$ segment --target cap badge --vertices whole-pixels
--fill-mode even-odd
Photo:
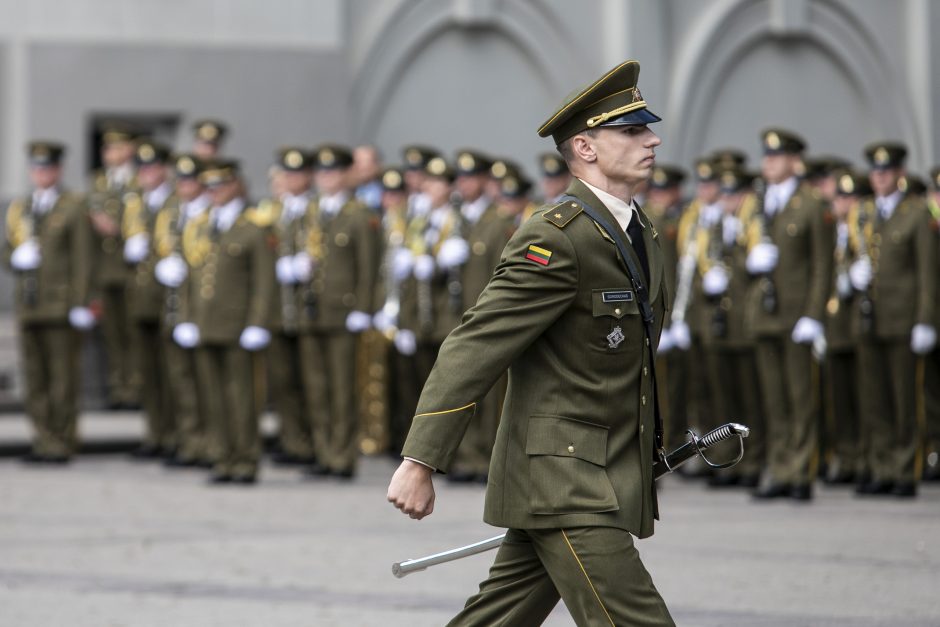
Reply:
[[[471,171],[476,167],[476,162],[474,158],[471,154],[467,153],[462,153],[458,158],[458,164],[459,168],[463,171]]]
[[[503,161],[499,160],[494,162],[490,170],[491,175],[495,178],[501,178],[507,175],[507,166]]]
[[[204,124],[198,128],[198,135],[199,139],[207,141],[213,141],[217,139],[219,132],[215,125],[209,124]]]
[[[433,175],[443,175],[446,171],[446,163],[443,158],[436,157],[429,161],[427,168],[429,172]]]
[[[181,157],[177,162],[177,170],[182,174],[187,175],[192,174],[195,170],[195,164],[193,160],[189,157]]]
[[[405,157],[407,162],[412,165],[418,165],[422,160],[421,154],[419,150],[412,148],[407,151]]]
[[[148,162],[154,159],[156,155],[153,147],[149,144],[144,144],[139,147],[138,152],[138,156],[141,161]]]
[[[515,178],[511,177],[507,177],[503,179],[502,186],[502,191],[506,194],[513,194],[518,193],[519,189],[519,182]]]
[[[284,159],[285,165],[291,168],[299,168],[303,163],[303,157],[298,150],[291,150],[286,153]]]
[[[882,146],[883,147],[878,147],[873,156],[875,164],[880,166],[885,165],[889,162],[890,158],[889,154],[886,148]]]
[[[781,140],[779,136],[776,132],[769,132],[765,138],[765,142],[768,148],[772,150],[776,150],[780,149],[781,145]]]
[[[635,103],[643,100],[641,93],[638,87],[634,87],[632,91],[632,103]]]
[[[846,174],[839,179],[839,187],[842,192],[848,194],[854,193],[854,187],[855,189],[854,181],[850,175]]]
[[[653,182],[658,185],[662,185],[666,184],[668,178],[666,172],[660,168],[654,169],[653,178]]]
[[[700,163],[697,168],[697,173],[699,178],[706,179],[712,177],[713,171],[710,165],[706,163]]]
[[[328,167],[334,165],[336,162],[336,157],[333,151],[329,148],[325,148],[320,151],[319,156],[320,165]]]
[[[396,171],[392,170],[385,173],[382,179],[383,185],[387,188],[395,188],[399,187],[402,183],[402,176]]]

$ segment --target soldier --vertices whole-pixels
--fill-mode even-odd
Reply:
[[[521,224],[529,219],[534,215],[538,208],[532,201],[529,196],[534,184],[520,171],[513,171],[506,174],[499,182],[499,202],[501,207],[507,215],[511,216],[514,228],[518,228]]]
[[[207,189],[212,203],[206,218],[192,221],[183,237],[200,242],[190,254],[194,259],[192,298],[181,323],[174,329],[174,337],[183,345],[199,343],[203,356],[200,383],[205,389],[218,391],[216,400],[210,407],[210,440],[216,450],[211,453],[214,463],[210,482],[252,484],[256,481],[260,451],[258,406],[254,397],[259,354],[270,342],[270,308],[274,298],[274,255],[268,217],[248,207],[243,197],[238,162],[233,160],[215,160],[207,165],[200,179]]]
[[[315,182],[319,197],[305,217],[305,249],[295,259],[294,269],[303,293],[300,320],[300,345],[304,382],[308,397],[316,462],[306,470],[312,476],[334,476],[349,480],[355,473],[358,455],[359,414],[356,399],[356,350],[358,335],[371,327],[377,258],[376,239],[379,219],[352,196],[348,175],[352,160],[351,152],[343,146],[322,145],[315,152]]]
[[[540,175],[541,190],[546,203],[551,204],[564,193],[571,181],[571,176],[565,160],[555,153],[543,153],[539,155]]]
[[[221,146],[225,139],[228,133],[228,128],[225,123],[214,119],[202,119],[193,123],[192,128],[194,135],[193,152],[199,159],[208,160],[215,158],[220,154]]]
[[[837,194],[837,175],[843,174],[845,170],[849,169],[851,164],[843,158],[834,156],[825,156],[805,160],[806,173],[803,179],[816,190],[823,200],[831,203]]]
[[[271,395],[279,420],[279,451],[273,458],[276,463],[311,465],[314,461],[314,456],[308,392],[303,385],[300,355],[299,330],[303,291],[300,285],[304,275],[295,271],[295,260],[300,266],[299,271],[306,274],[305,259],[297,256],[306,249],[305,217],[315,203],[312,187],[314,158],[313,152],[293,145],[278,150],[275,156],[283,187],[282,195],[261,201],[258,212],[268,215],[277,241],[277,258],[275,270],[278,286],[278,290],[272,309],[272,341],[269,351],[268,367]]]
[[[112,410],[137,406],[139,388],[141,381],[137,361],[132,351],[131,317],[127,307],[126,291],[131,274],[123,258],[123,242],[121,235],[125,194],[137,190],[133,159],[135,152],[134,134],[126,125],[111,123],[103,131],[101,153],[104,169],[93,174],[92,189],[88,197],[88,207],[97,250],[93,263],[96,295],[100,297],[103,311],[101,326],[107,358],[108,400]]]
[[[128,311],[133,323],[132,332],[134,351],[142,377],[140,392],[147,426],[142,445],[133,453],[138,457],[160,457],[172,458],[175,454],[176,438],[167,380],[161,321],[164,292],[163,287],[155,280],[154,269],[157,259],[153,249],[154,229],[158,212],[176,203],[167,170],[170,152],[168,147],[150,140],[139,140],[135,156],[140,191],[126,194],[121,233],[124,243],[123,258],[132,271],[127,290]]]
[[[355,190],[355,196],[363,205],[376,212],[380,211],[383,187],[379,179],[382,172],[382,157],[378,148],[373,145],[360,145],[353,148],[353,165],[351,169],[351,184]]]
[[[870,197],[871,191],[867,178],[845,169],[832,172],[836,182],[832,205],[832,213],[835,220],[835,241],[831,293],[826,305],[825,331],[827,344],[826,361],[825,395],[827,436],[821,439],[829,444],[825,481],[834,484],[855,483],[866,473],[866,442],[861,438],[858,397],[860,392],[857,374],[856,339],[852,332],[853,312],[856,307],[856,295],[849,278],[849,267],[856,255],[850,231],[850,223],[857,218],[861,199]]]
[[[806,144],[797,134],[781,129],[768,129],[762,133],[763,157],[761,167],[767,188],[747,227],[748,254],[745,267],[752,277],[746,315],[750,321],[750,331],[756,340],[757,367],[767,423],[768,464],[766,481],[752,494],[759,499],[789,497],[801,501],[811,500],[817,453],[817,410],[819,399],[818,365],[816,361],[824,350],[824,312],[830,291],[833,245],[831,220],[821,205],[821,199],[797,179],[796,168]]]
[[[198,393],[196,360],[193,346],[184,347],[173,340],[172,334],[190,297],[191,285],[187,279],[189,274],[183,243],[183,234],[189,224],[204,215],[211,202],[199,178],[204,164],[193,154],[179,154],[172,160],[175,179],[175,202],[168,202],[157,214],[154,229],[154,253],[158,260],[154,268],[155,277],[164,288],[162,310],[162,349],[165,356],[167,382],[170,392],[170,407],[176,427],[177,447],[175,456],[167,461],[167,465],[183,467],[208,464],[207,417],[211,413],[207,406],[209,390]]]
[[[401,150],[404,164],[404,172],[405,184],[409,194],[409,220],[412,216],[425,215],[430,208],[423,193],[425,170],[429,161],[441,154],[435,148],[419,145],[408,145]]]
[[[927,424],[924,475],[926,481],[940,481],[940,348],[936,347],[926,358],[925,375],[925,399]],[[940,167],[935,167],[930,173],[930,191],[927,197],[927,202],[932,218],[931,227],[940,235]],[[940,289],[938,289],[935,307],[935,328],[940,326]],[[940,267],[940,243],[938,243],[938,259],[935,269]]]
[[[865,317],[859,319],[861,336],[858,348],[862,413],[869,450],[870,481],[858,485],[857,493],[864,495],[890,494],[908,498],[916,496],[919,471],[917,461],[922,444],[918,414],[923,406],[924,380],[924,357],[936,347],[935,307],[936,291],[937,238],[930,227],[931,215],[924,201],[902,191],[898,186],[903,177],[907,147],[893,142],[878,142],[865,147],[865,155],[872,169],[868,177],[876,199],[871,217],[860,227],[856,224],[856,237],[860,239],[859,258],[852,265],[849,272],[852,285],[862,293],[859,301],[870,302],[870,308],[861,309]]]
[[[659,438],[652,353],[667,305],[661,254],[653,229],[632,198],[632,188],[650,176],[659,139],[646,125],[660,119],[648,111],[636,85],[638,63],[626,62],[569,99],[539,130],[541,136],[553,135],[575,178],[567,191],[575,198],[549,208],[521,226],[480,300],[446,342],[425,390],[403,453],[405,459],[389,485],[388,499],[413,518],[424,518],[433,509],[432,469],[449,470],[458,444],[479,400],[508,366],[511,380],[491,471],[484,517],[488,523],[510,528],[488,577],[451,625],[541,624],[561,597],[577,624],[674,625],[635,549],[631,533],[643,538],[652,534],[656,505],[651,463]],[[638,305],[648,308],[647,292],[656,318],[645,326]],[[630,271],[629,276],[617,254],[621,246]],[[592,213],[607,224],[600,229]]]
[[[32,449],[23,461],[43,463],[67,463],[76,449],[77,391],[79,387],[79,364],[81,337],[76,331],[93,328],[95,320],[88,306],[92,256],[90,228],[86,211],[80,196],[63,190],[60,185],[61,163],[66,147],[56,142],[33,141],[27,147],[32,194],[14,200],[7,209],[4,261],[13,270],[16,280],[15,300],[24,372],[26,410],[34,429]]]

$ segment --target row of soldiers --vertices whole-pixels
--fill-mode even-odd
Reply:
[[[806,142],[791,130],[769,129],[761,135],[763,154],[759,172],[750,171],[742,151],[721,149],[696,161],[696,195],[688,206],[681,203],[682,170],[666,166],[656,168],[645,207],[661,236],[666,255],[675,269],[674,304],[659,348],[660,372],[667,372],[665,403],[671,439],[681,439],[688,424],[707,429],[729,418],[753,427],[742,462],[729,470],[707,474],[710,485],[752,487],[754,498],[810,500],[817,472],[828,482],[854,484],[859,495],[884,494],[913,498],[921,477],[938,478],[940,441],[940,352],[937,348],[940,202],[940,168],[930,173],[932,190],[905,169],[906,147],[890,141],[866,146],[867,175],[854,170],[842,158],[805,158]]]

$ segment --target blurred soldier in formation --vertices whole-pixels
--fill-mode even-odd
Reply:
[[[926,400],[926,414],[927,424],[924,479],[930,481],[940,480],[940,347],[936,347],[926,358]],[[927,202],[931,215],[931,225],[935,233],[940,238],[940,167],[934,167],[930,173],[930,191],[927,197]],[[935,328],[940,328],[940,289],[938,289],[935,304]],[[937,243],[938,257],[935,269],[940,268],[940,242]]]
[[[937,237],[931,226],[931,215],[923,199],[907,193],[899,186],[904,179],[905,146],[888,141],[866,146],[865,155],[871,167],[869,179],[876,200],[860,212],[854,226],[858,254],[849,271],[851,283],[860,294],[858,362],[863,426],[868,447],[870,479],[858,486],[857,493],[864,495],[891,494],[901,497],[915,497],[919,478],[918,460],[922,445],[922,417],[925,369],[924,359],[936,346]]]
[[[366,207],[377,212],[381,209],[381,204],[383,188],[380,178],[382,171],[382,157],[378,148],[373,145],[360,145],[353,148],[353,164],[350,170],[350,185],[355,191],[355,197]]]
[[[203,119],[195,122],[192,126],[194,136],[193,151],[196,157],[203,160],[207,160],[215,158],[220,155],[221,147],[228,133],[228,128],[225,123],[214,119]]]
[[[140,457],[174,457],[176,447],[176,432],[170,398],[161,321],[161,315],[164,299],[164,289],[156,280],[154,270],[157,260],[154,250],[154,232],[157,214],[162,210],[177,203],[168,174],[169,148],[150,140],[139,140],[134,158],[140,190],[125,194],[121,234],[124,243],[123,252],[124,261],[131,270],[127,291],[127,309],[132,321],[133,353],[137,359],[141,378],[140,396],[147,424],[146,432],[142,445],[134,454]]]
[[[279,420],[278,452],[274,456],[275,463],[311,465],[314,461],[309,391],[303,385],[299,335],[300,317],[304,292],[301,283],[309,279],[308,260],[306,256],[306,217],[316,203],[315,195],[312,189],[314,157],[311,151],[295,146],[287,146],[277,151],[275,165],[282,188],[279,195],[261,201],[257,209],[260,214],[268,216],[277,244],[275,271],[278,287],[272,307],[272,341],[267,360],[271,398]]]
[[[173,159],[173,170],[175,177],[175,202],[168,202],[158,213],[155,221],[153,250],[157,260],[154,270],[156,279],[164,288],[161,312],[162,321],[162,348],[165,358],[167,383],[170,391],[169,407],[175,422],[177,438],[176,455],[167,461],[167,465],[183,467],[208,464],[206,419],[210,412],[205,408],[208,389],[198,393],[195,354],[192,346],[182,346],[173,340],[172,333],[178,323],[191,289],[182,236],[188,223],[203,216],[211,201],[198,178],[202,171],[202,162],[193,154],[180,154]]]
[[[77,448],[76,420],[78,408],[80,332],[92,328],[96,322],[88,305],[92,263],[91,236],[86,209],[80,195],[63,190],[60,183],[65,146],[55,142],[33,141],[27,147],[31,193],[13,201],[7,209],[3,259],[16,278],[15,306],[24,372],[26,410],[34,430],[32,449],[23,461],[39,463],[67,463]]]
[[[353,197],[349,182],[349,169],[352,163],[352,153],[344,146],[324,145],[315,150],[315,183],[319,197],[305,217],[305,247],[302,254],[295,256],[294,270],[303,292],[300,320],[300,345],[304,384],[309,396],[316,463],[307,470],[313,476],[331,475],[346,479],[354,477],[358,455],[359,415],[356,396],[356,349],[358,335],[372,326],[375,275],[378,267],[376,244],[379,218]]]
[[[94,174],[88,200],[88,209],[95,238],[96,250],[93,269],[95,296],[100,298],[103,312],[101,323],[107,361],[108,400],[111,408],[127,408],[137,405],[140,381],[138,362],[132,352],[133,343],[130,314],[127,307],[126,291],[131,274],[123,258],[123,241],[121,235],[125,194],[136,190],[138,186],[133,162],[135,150],[134,135],[127,126],[112,122],[105,128],[102,135],[101,156],[104,168]]]
[[[825,351],[823,320],[830,289],[833,245],[831,218],[821,205],[821,199],[807,186],[801,186],[795,172],[806,143],[794,133],[781,129],[768,129],[762,135],[763,157],[761,167],[767,188],[747,226],[748,251],[746,268],[753,278],[745,314],[751,321],[751,330],[756,339],[757,366],[767,427],[768,469],[766,479],[753,495],[763,499],[787,497],[802,501],[811,499],[817,452],[817,408],[819,400],[819,370],[817,361]]]
[[[514,227],[518,228],[521,224],[533,216],[539,207],[529,197],[534,184],[520,171],[510,171],[499,180],[499,203],[503,210],[511,217]]]
[[[559,198],[563,195],[571,181],[571,176],[567,164],[558,153],[542,153],[539,157],[539,162],[541,178],[541,190],[545,204],[555,204]]]

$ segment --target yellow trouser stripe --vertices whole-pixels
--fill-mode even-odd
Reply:
[[[583,565],[571,543],[565,531],[561,530],[563,536],[572,554],[577,562],[589,585],[594,595],[609,621],[612,626],[617,627],[607,610]]]

